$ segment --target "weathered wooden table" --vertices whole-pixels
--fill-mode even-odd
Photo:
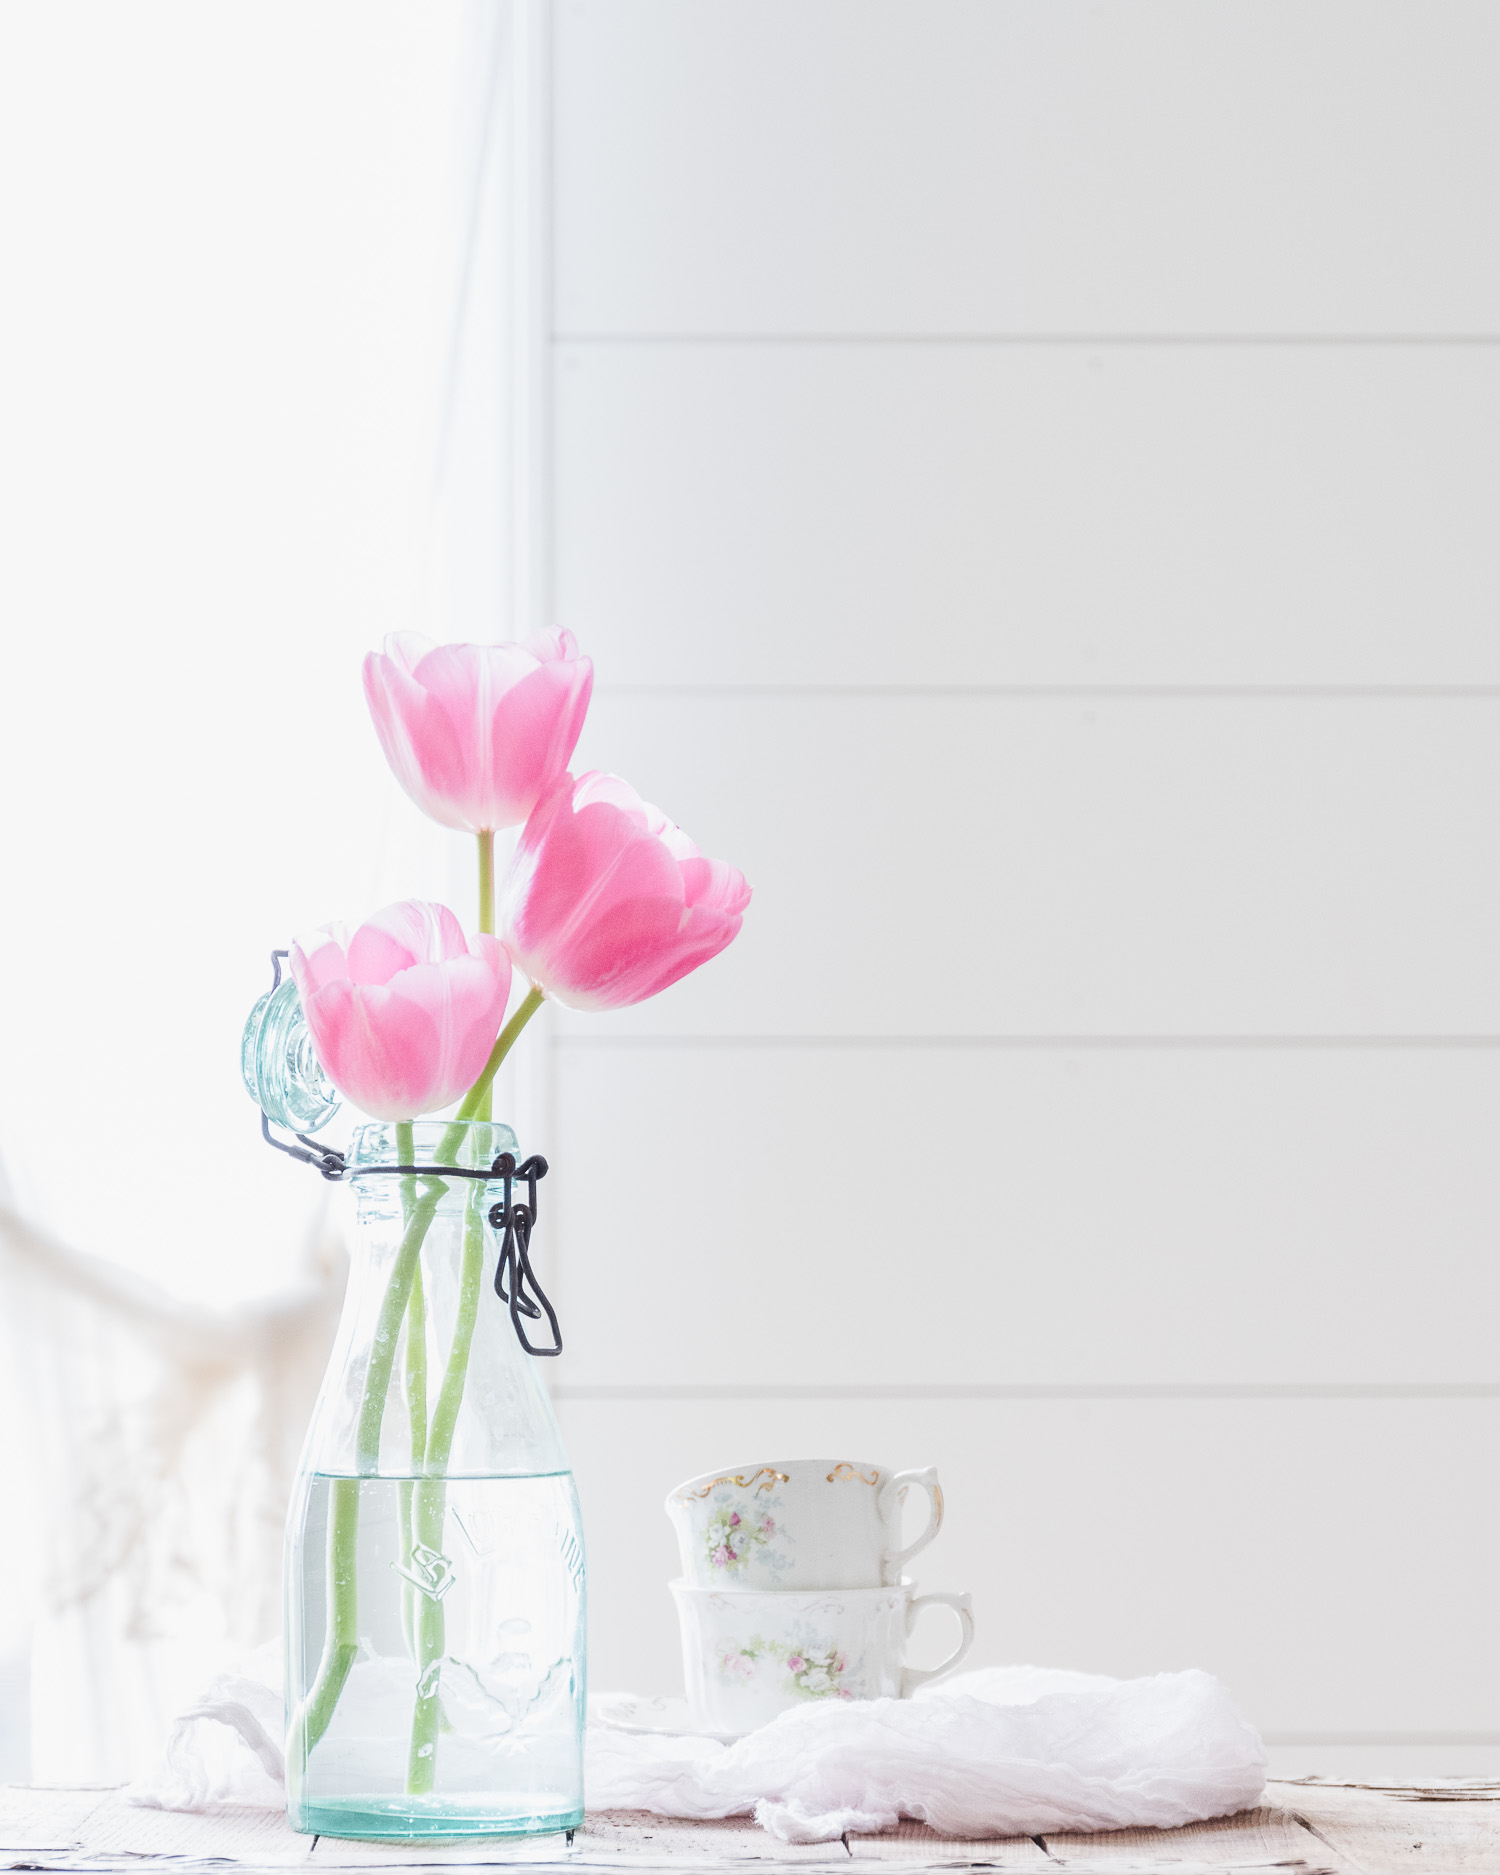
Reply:
[[[421,1849],[296,1836],[277,1815],[247,1809],[200,1816],[140,1809],[110,1790],[0,1787],[0,1870],[140,1872],[154,1862],[169,1863],[173,1875],[248,1870],[374,1868],[420,1869],[522,1862],[560,1867],[727,1870],[749,1863],[798,1864],[815,1871],[872,1863],[907,1869],[1087,1870],[1090,1875],[1247,1875],[1255,1871],[1337,1875],[1385,1875],[1392,1870],[1500,1872],[1500,1783],[1449,1781],[1405,1787],[1340,1784],[1312,1779],[1269,1784],[1266,1806],[1222,1821],[1171,1831],[1132,1831],[1096,1836],[1063,1834],[979,1841],[945,1838],[915,1823],[883,1835],[805,1847],[781,1845],[745,1819],[694,1824],[631,1811],[592,1813],[570,1847],[560,1838]]]

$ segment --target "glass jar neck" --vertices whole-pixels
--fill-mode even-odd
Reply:
[[[411,1164],[438,1172],[445,1166],[469,1169],[488,1169],[502,1153],[518,1153],[518,1140],[512,1128],[501,1122],[423,1120],[404,1124],[393,1122],[370,1122],[357,1129],[346,1156],[347,1176],[355,1181],[367,1175],[388,1176],[399,1166]],[[406,1157],[408,1133],[411,1158]]]
[[[505,1179],[491,1170],[498,1156],[515,1153],[516,1134],[504,1123],[423,1121],[412,1124],[374,1123],[361,1127],[349,1147],[349,1177],[358,1197],[358,1227],[351,1237],[352,1271],[340,1337],[308,1446],[308,1467],[333,1475],[426,1477],[536,1474],[567,1468],[538,1363],[521,1347],[512,1311],[514,1268],[504,1296],[496,1291],[496,1272],[507,1252],[494,1215],[505,1191]]]

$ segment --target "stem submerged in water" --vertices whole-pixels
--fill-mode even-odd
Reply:
[[[408,1307],[405,1373],[413,1471],[420,1469],[425,1455],[427,1436],[427,1364],[425,1298],[420,1264],[414,1274]],[[400,1485],[400,1556],[402,1573],[402,1630],[408,1647],[415,1657],[416,1646],[413,1619],[413,1584],[404,1572],[409,1571],[413,1548],[417,1541],[412,1514],[413,1482],[407,1481]]]
[[[426,1446],[426,1477],[415,1485],[412,1510],[413,1543],[440,1550],[446,1511],[446,1474],[464,1388],[484,1276],[484,1188],[476,1185],[468,1195],[464,1225],[463,1258],[452,1342]],[[419,1794],[433,1789],[440,1713],[440,1675],[446,1635],[445,1615],[439,1601],[423,1594],[417,1605],[414,1622],[417,1683],[408,1766],[407,1793]]]
[[[287,1767],[294,1786],[312,1750],[326,1730],[352,1666],[358,1646],[357,1551],[360,1481],[357,1477],[333,1479],[330,1490],[328,1541],[328,1624],[324,1648],[315,1681],[292,1720]]]
[[[356,1430],[356,1478],[335,1480],[331,1487],[328,1538],[328,1608],[325,1646],[314,1682],[291,1722],[292,1746],[302,1765],[327,1729],[358,1647],[358,1585],[356,1560],[360,1509],[360,1477],[378,1472],[380,1436],[397,1343],[421,1249],[446,1185],[431,1176],[420,1181],[424,1190],[406,1208],[405,1229],[377,1320]],[[396,1125],[398,1162],[413,1163],[413,1126],[407,1121]]]

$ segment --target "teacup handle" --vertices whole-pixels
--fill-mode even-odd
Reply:
[[[905,1487],[915,1485],[927,1492],[929,1507],[928,1521],[914,1542],[899,1551],[885,1551],[883,1557],[888,1581],[899,1582],[902,1568],[915,1555],[931,1543],[940,1531],[944,1512],[943,1496],[935,1468],[928,1467],[893,1474],[883,1487],[882,1498],[898,1497]]]
[[[929,1606],[947,1606],[958,1612],[962,1631],[958,1647],[948,1659],[935,1668],[926,1669],[903,1668],[900,1697],[907,1698],[918,1685],[944,1677],[955,1669],[967,1655],[973,1645],[974,1633],[970,1593],[933,1592],[913,1599],[908,1603],[906,1630],[909,1639],[920,1611]]]

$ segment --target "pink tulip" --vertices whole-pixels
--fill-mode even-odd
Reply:
[[[374,915],[349,938],[345,925],[331,925],[293,946],[289,959],[318,1056],[333,1085],[354,1104],[380,1120],[406,1120],[444,1108],[466,1092],[485,1065],[505,1012],[511,980],[511,961],[495,938],[484,933],[466,940],[454,913],[440,905],[405,900]]]
[[[592,687],[592,661],[578,657],[573,635],[565,631],[539,635],[523,643],[436,645],[416,632],[389,636],[385,654],[369,653],[363,667],[365,694],[384,753],[405,791],[424,812],[445,826],[476,832],[502,829],[523,823],[542,793],[568,766],[586,714]]]
[[[542,991],[574,1009],[603,1009],[636,1003],[666,988],[723,950],[739,931],[751,891],[740,872],[723,862],[702,858],[691,840],[620,778],[592,771],[577,778],[564,773],[543,796],[526,824],[500,891],[498,926],[513,960]]]

